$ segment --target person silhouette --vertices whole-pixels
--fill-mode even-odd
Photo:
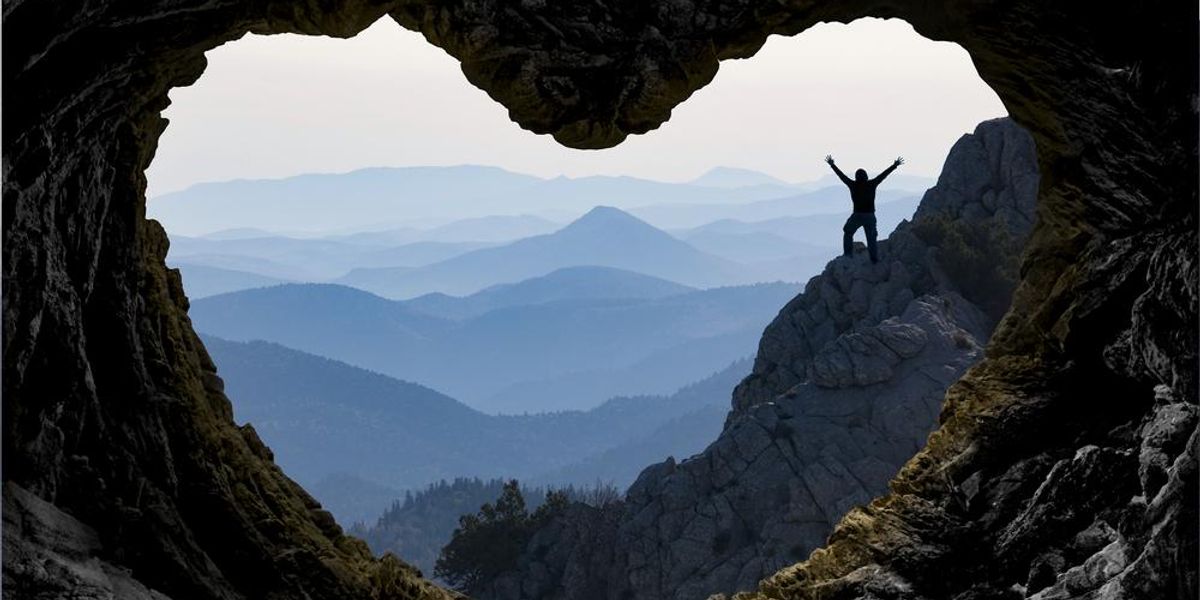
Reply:
[[[862,227],[866,233],[868,252],[872,263],[878,263],[877,234],[877,223],[875,215],[875,194],[877,186],[900,165],[905,161],[900,156],[886,169],[873,179],[868,178],[867,172],[862,169],[857,169],[853,180],[847,177],[836,165],[832,155],[827,155],[825,160],[850,191],[853,208],[852,213],[843,227],[843,256],[853,256],[853,237],[858,228]]]

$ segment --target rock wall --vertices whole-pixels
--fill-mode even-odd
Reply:
[[[165,267],[166,236],[144,217],[144,171],[154,153],[170,88],[195,82],[204,69],[204,51],[249,32],[351,36],[386,13],[461,60],[466,77],[506,105],[516,123],[575,147],[603,147],[660,125],[674,106],[712,78],[720,59],[750,57],[770,34],[793,35],[820,21],[874,16],[906,18],[922,35],[962,45],[1013,116],[1036,139],[1041,175],[1037,216],[1012,309],[991,339],[985,360],[951,389],[937,433],[892,484],[894,494],[845,519],[828,549],[766,583],[760,592],[778,597],[851,596],[882,586],[935,596],[984,595],[1028,579],[1037,548],[1051,550],[1037,579],[1061,590],[1081,572],[1139,573],[1143,588],[1121,588],[1128,597],[1195,596],[1195,459],[1178,442],[1195,425],[1171,420],[1196,403],[1197,7],[1180,2],[1064,4],[1035,1],[969,2],[683,0],[568,2],[469,0],[148,0],[144,2],[12,0],[4,4],[3,101],[3,472],[6,500],[23,489],[85,526],[66,529],[96,540],[71,546],[124,570],[145,589],[185,598],[385,598],[441,595],[393,560],[373,560],[361,543],[344,536],[305,492],[281,474],[251,428],[235,428],[215,370],[190,326],[178,274]],[[1107,510],[1126,567],[1090,571],[1079,561],[1098,537],[1072,532]],[[4,538],[4,587],[34,586],[27,556],[55,550],[33,534]],[[1095,477],[1133,472],[1145,502],[1135,505]],[[1024,513],[1026,526],[996,545],[999,523]]]
[[[887,491],[887,483],[919,449],[935,426],[945,389],[981,358],[995,322],[958,293],[962,284],[941,269],[941,251],[916,233],[940,216],[958,223],[1005,229],[1019,246],[1032,228],[1038,177],[1033,139],[1007,118],[986,122],[954,144],[937,185],[925,194],[913,222],[903,222],[880,246],[881,263],[871,264],[859,244],[855,257],[836,257],[766,328],[753,373],[740,386],[724,431],[705,451],[678,464],[674,459],[647,468],[630,488],[622,506],[601,511],[582,508],[559,518],[531,541],[517,571],[501,577],[482,598],[504,599],[683,599],[751,589],[762,579],[806,556],[823,543],[841,516]],[[1019,262],[1019,254],[981,247],[995,261]]]

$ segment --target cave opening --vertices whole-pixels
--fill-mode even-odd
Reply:
[[[204,51],[249,32],[352,36],[386,13],[462,60],[465,77],[509,109],[509,118],[574,148],[605,148],[664,123],[673,107],[710,82],[720,60],[753,56],[769,34],[793,35],[826,20],[848,21],[865,15],[905,17],[927,36],[960,43],[1018,123],[1035,138],[1042,170],[1037,227],[1030,239],[1013,304],[981,363],[950,390],[937,430],[873,505],[853,509],[824,548],[763,581],[747,599],[883,594],[900,598],[1073,594],[1082,585],[1124,597],[1195,597],[1197,311],[1196,6],[1172,2],[1148,11],[1139,3],[1049,8],[1044,2],[923,4],[874,2],[758,5],[750,11],[735,3],[495,3],[344,0],[330,3],[94,3],[79,11],[74,5],[19,2],[6,6],[4,67],[4,588],[10,594],[171,597],[449,598],[395,558],[377,558],[274,465],[272,453],[250,427],[236,427],[212,361],[194,331],[177,273],[165,270],[166,237],[145,215],[145,170],[154,152],[169,89],[194,82],[204,72]],[[619,569],[595,586],[618,598],[663,597],[652,571]],[[706,548],[735,549],[746,532],[722,526]],[[794,417],[760,429],[772,440],[794,432]],[[670,477],[676,463],[655,467],[647,484]],[[751,397],[748,407],[770,425],[770,413]],[[783,363],[759,378],[788,377]],[[784,548],[798,561],[807,547]]]
[[[980,123],[1006,114],[961,47],[922,38],[903,21],[870,19],[817,26],[794,38],[772,38],[753,60],[730,62],[660,129],[608,151],[570,150],[516,128],[495,103],[461,79],[454,60],[386,17],[349,40],[254,35],[208,52],[206,74],[193,87],[173,89],[168,126],[147,173],[148,217],[161,221],[172,240],[167,265],[181,270],[193,323],[214,359],[238,421],[252,424],[283,469],[377,551],[390,549],[429,573],[458,516],[499,495],[499,477],[516,477],[536,487],[595,485],[592,496],[625,489],[646,465],[700,452],[718,437],[734,386],[749,374],[763,328],[809,279],[826,271],[830,291],[815,301],[851,305],[821,315],[831,333],[900,317],[908,304],[941,284],[917,254],[935,247],[954,248],[957,286],[970,277],[998,306],[973,297],[965,304],[980,313],[939,332],[950,343],[936,359],[952,375],[973,364],[1012,292],[1021,240],[1032,225],[1037,170],[1031,142],[1016,163],[1002,155],[1012,133],[979,135],[960,152],[947,185],[925,203],[929,217],[889,246],[888,237],[934,187],[951,146]],[[820,503],[834,517],[882,492],[887,477],[921,446],[950,377],[918,391],[924,402],[878,411],[919,423],[904,432],[868,421],[869,404],[837,426],[856,433],[885,428],[903,448],[835,487],[819,498],[780,488],[787,505]],[[875,175],[898,153],[909,162],[879,190],[877,214],[888,268],[841,274],[825,267],[839,252],[849,195],[820,159],[835,154],[851,174],[859,161]],[[836,340],[812,338],[833,348],[788,385],[753,374],[734,403],[740,413],[808,378],[824,391],[860,387],[881,395],[892,378],[896,359],[873,372],[839,369]],[[740,532],[768,557],[758,577],[789,562],[832,522],[780,533]],[[389,515],[447,513],[415,543],[373,525],[390,505]],[[411,277],[467,258],[559,236],[531,257],[514,252],[446,276]],[[683,247],[737,266],[737,277],[712,275],[722,267],[659,259]],[[464,459],[444,443],[465,431],[479,443]],[[779,438],[814,435],[803,414]],[[531,298],[495,300],[525,286]],[[998,180],[975,171],[1006,171]],[[478,177],[486,190],[463,185]]]

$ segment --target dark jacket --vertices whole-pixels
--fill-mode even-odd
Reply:
[[[845,185],[849,187],[853,204],[853,211],[857,213],[874,213],[876,188],[887,176],[897,168],[898,164],[894,164],[886,169],[873,179],[856,180],[848,178],[835,164],[830,164],[832,168]]]

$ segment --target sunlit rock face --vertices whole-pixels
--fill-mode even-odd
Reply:
[[[344,536],[313,500],[279,471],[251,428],[235,428],[214,367],[190,326],[178,275],[163,264],[167,241],[160,227],[144,219],[144,170],[153,154],[169,89],[200,77],[204,51],[253,30],[350,36],[387,13],[463,61],[465,75],[507,106],[515,122],[575,147],[604,147],[661,124],[673,106],[713,76],[719,59],[752,55],[769,33],[794,34],[817,22],[871,16],[906,18],[925,36],[960,43],[1037,146],[1041,171],[1037,217],[1012,310],[993,335],[983,361],[951,390],[930,443],[892,482],[893,494],[843,519],[826,550],[764,582],[760,593],[776,597],[854,597],[872,593],[937,597],[1039,594],[1049,599],[1096,589],[1114,597],[1195,597],[1195,422],[1190,419],[1197,396],[1196,8],[1188,3],[1098,3],[1077,7],[1041,2],[677,2],[258,1],[38,2],[14,0],[5,4],[3,171],[3,462],[6,496],[19,487],[78,522],[60,529],[90,537],[70,546],[123,570],[143,589],[179,598],[397,598],[441,595],[395,560],[374,560],[361,543]],[[30,534],[5,538],[5,588],[36,582],[35,565],[55,547]]]

